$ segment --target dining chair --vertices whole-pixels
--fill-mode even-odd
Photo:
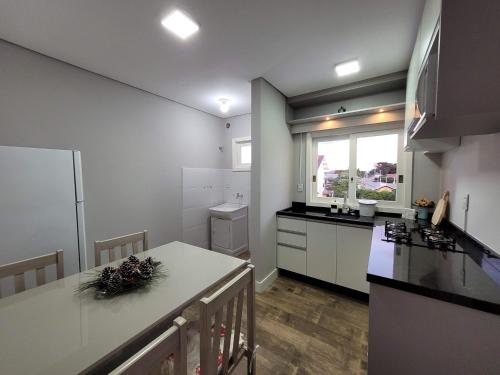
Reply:
[[[174,321],[173,326],[163,333],[134,355],[110,373],[110,375],[135,375],[158,374],[187,375],[187,354],[186,350],[187,340],[186,331],[187,327],[186,320],[182,317],[177,317]],[[173,368],[167,367],[173,364]]]
[[[247,374],[255,375],[255,355],[256,351],[255,338],[255,270],[253,265],[249,264],[244,270],[208,297],[202,298],[199,303],[200,309],[200,368],[203,375],[229,374],[234,370],[243,357],[247,357]],[[241,331],[245,296],[246,291],[246,340]]]
[[[102,252],[107,251],[109,262],[116,261],[115,250],[119,246],[121,253],[121,258],[127,257],[128,253],[128,245],[131,245],[133,254],[137,254],[139,251],[144,251],[148,250],[148,230],[143,230],[145,231],[126,235],[110,239],[94,242],[95,254],[95,266],[101,266],[101,258]],[[140,250],[138,245],[142,241],[142,250]]]
[[[31,271],[36,271],[36,283],[38,287],[46,283],[46,278],[45,267],[55,264],[56,266],[56,271],[57,279],[63,278],[64,276],[63,250],[57,250],[55,252],[40,256],[0,266],[0,280],[5,279],[3,278],[14,276],[14,289],[15,293],[23,292],[26,288],[25,281],[25,273]],[[0,287],[0,298],[2,297]]]

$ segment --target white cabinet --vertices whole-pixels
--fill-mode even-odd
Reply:
[[[336,283],[337,231],[337,225],[331,224],[308,221],[307,226],[307,276],[311,277],[332,283]]]
[[[367,269],[372,237],[372,227],[365,227],[338,225],[337,228],[337,274],[336,283],[342,286],[367,293],[369,293],[369,284],[366,280]]]
[[[475,1],[438,0],[427,0],[423,11],[407,77],[405,125],[407,135],[405,139],[405,150],[442,152],[458,146],[460,136],[498,133],[500,129],[500,110],[498,104],[500,93],[500,82],[497,65],[491,62],[500,60],[500,27],[497,26],[500,4],[499,0],[484,0],[479,7]],[[419,109],[416,118],[414,109],[416,95],[418,100]]]
[[[304,249],[293,248],[288,246],[281,245],[277,245],[277,264],[279,268],[305,275],[306,273],[306,250]]]
[[[306,220],[280,217],[278,217],[277,220],[277,259],[276,259],[278,268],[279,268],[305,275],[306,271],[307,256],[306,251],[307,242],[306,229]]]
[[[354,226],[335,223],[320,222],[313,220],[277,217],[277,268],[287,270],[313,278],[359,291],[369,293],[369,285],[366,279],[372,234],[372,227]]]
[[[227,219],[211,216],[211,249],[215,251],[234,256],[241,254],[248,249],[248,222],[246,213],[246,209],[243,215]]]

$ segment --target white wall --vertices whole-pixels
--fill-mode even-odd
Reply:
[[[93,265],[93,241],[146,229],[150,230],[150,247],[176,240],[181,240],[182,222],[181,167],[224,168],[224,154],[217,149],[223,145],[224,135],[223,121],[218,118],[131,87],[4,42],[0,40],[0,144],[4,145],[81,150],[86,201],[86,222],[89,265]]]
[[[441,195],[441,170],[442,154],[426,154],[422,152],[415,152],[413,156],[412,202],[419,198],[427,198],[437,202]]]
[[[285,97],[264,79],[260,78],[252,81],[252,107],[251,124],[253,144],[251,183],[250,225],[250,246],[252,253],[252,260],[256,266],[256,274],[257,282],[261,282],[276,269],[276,211],[290,206],[292,199],[293,163],[293,141],[286,120],[286,106]]]
[[[236,116],[229,118],[223,120],[224,124],[224,147],[223,151],[224,155],[224,162],[225,168],[232,169],[232,139],[235,138],[247,137],[251,137],[251,114],[243,114],[245,115]],[[225,125],[229,122],[230,126],[228,129]]]
[[[240,171],[234,172],[230,171],[232,168],[232,138],[251,137],[251,114],[243,114],[245,115],[236,116],[229,118],[223,120],[224,126],[224,165],[227,170],[225,173],[225,180],[229,186],[225,190],[225,202],[239,203],[239,200],[235,198],[236,193],[243,194],[242,204],[249,204],[250,200],[250,188],[251,171]],[[231,124],[229,128],[225,127],[227,123]]]
[[[442,184],[443,190],[450,190],[450,220],[458,226],[498,253],[500,253],[500,233],[498,221],[498,214],[500,210],[500,133],[491,135],[471,136],[462,138],[461,146],[444,154],[442,165]],[[462,208],[463,196],[470,193],[470,201],[468,214]]]

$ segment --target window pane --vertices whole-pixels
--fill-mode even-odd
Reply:
[[[317,185],[316,197],[342,197],[348,192],[349,180],[349,140],[334,140],[332,141],[321,141],[317,143],[317,169],[316,171]]]
[[[246,144],[241,146],[240,150],[241,164],[251,164],[251,144]]]
[[[395,201],[397,190],[397,169],[398,137],[397,133],[388,135],[357,138],[357,187],[356,194],[357,198],[364,198],[389,201]]]

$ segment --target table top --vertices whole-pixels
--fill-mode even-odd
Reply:
[[[70,276],[0,300],[0,374],[77,374],[91,368],[113,353],[118,352],[139,336],[163,320],[172,318],[179,310],[198,298],[209,289],[245,265],[246,261],[179,242],[173,242],[136,255],[141,259],[150,256],[162,263],[168,274],[146,290],[133,292],[108,299],[96,300],[92,289],[82,294],[75,292],[81,282],[88,281],[93,275],[92,270]]]

